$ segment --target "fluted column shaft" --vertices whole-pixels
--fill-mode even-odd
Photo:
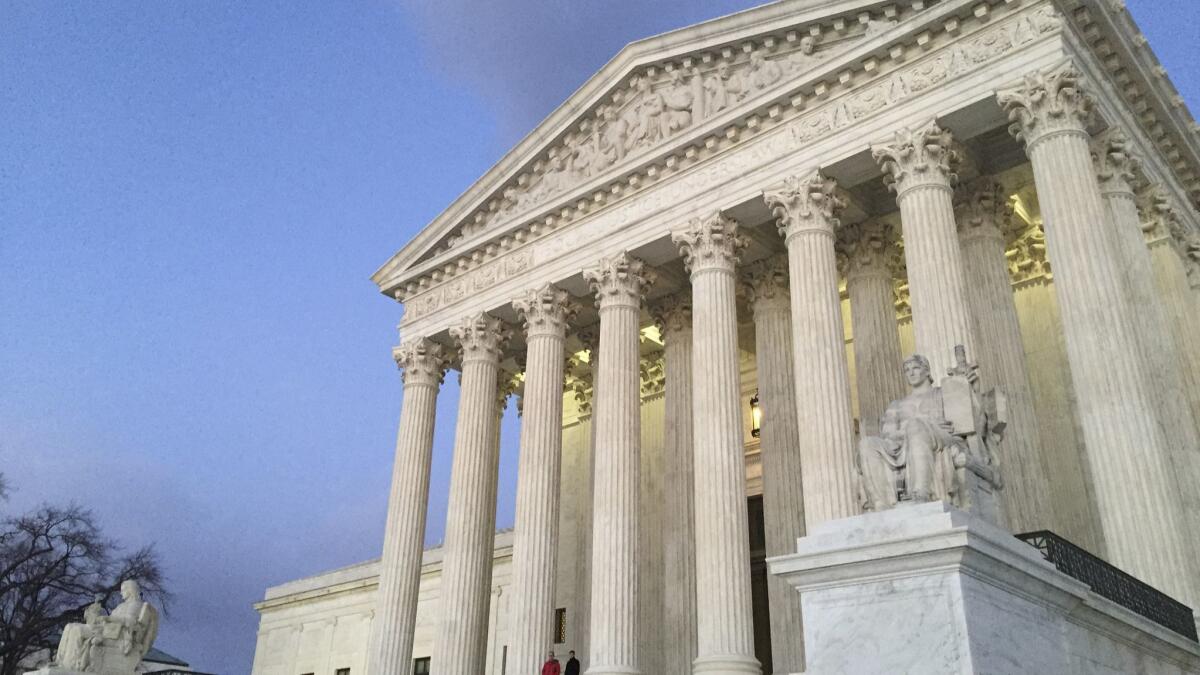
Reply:
[[[659,324],[664,343],[665,394],[665,430],[666,442],[663,534],[665,538],[663,574],[666,675],[690,675],[697,652],[697,630],[694,503],[693,386],[693,334],[690,298],[675,298],[665,303],[659,317]]]
[[[916,351],[929,359],[933,376],[938,382],[955,363],[953,354],[956,345],[965,345],[968,355],[973,355],[975,346],[973,320],[967,300],[964,271],[956,231],[951,184],[954,177],[952,165],[957,159],[951,134],[931,121],[923,127],[899,131],[893,143],[874,146],[873,153],[891,179],[900,210]]]
[[[510,666],[514,672],[538,673],[548,648],[554,641],[555,582],[558,546],[565,342],[565,325],[571,310],[566,292],[548,285],[514,300],[513,304],[526,323],[527,349],[513,553],[513,605],[510,623]]]
[[[1125,150],[1123,131],[1112,128],[1093,142],[1093,153],[1118,264],[1123,273],[1122,285],[1138,318],[1132,326],[1141,349],[1140,354],[1154,384],[1150,389],[1155,409],[1171,450],[1171,479],[1175,482],[1189,523],[1186,527],[1189,533],[1200,531],[1200,437],[1193,417],[1184,380],[1184,363],[1171,333],[1162,299],[1156,289],[1150,254],[1145,242],[1134,192],[1130,183],[1135,165]],[[1193,535],[1186,538],[1193,546],[1192,561],[1198,564],[1195,573],[1200,574],[1200,544]]]
[[[1002,447],[1004,489],[1000,493],[1004,519],[1011,531],[1019,533],[1051,528],[1052,522],[1049,475],[1035,410],[1027,362],[1006,255],[1006,232],[1013,229],[1007,195],[1002,186],[986,177],[961,192],[957,211],[960,243],[967,274],[967,295],[978,324],[976,358],[985,388],[997,387],[1006,396],[1008,419]]]
[[[375,673],[406,672],[411,662],[425,531],[431,459],[437,397],[446,365],[441,346],[422,338],[397,347],[393,356],[403,372],[404,396],[396,447],[381,567],[376,617],[372,625],[370,653],[370,670]]]
[[[804,178],[790,177],[782,185],[765,192],[764,198],[780,219],[780,231],[786,241],[789,269],[796,401],[805,524],[808,530],[821,523],[859,513],[855,462],[853,452],[853,419],[833,234],[838,222],[835,213],[843,206],[835,194],[835,183],[815,173]]]
[[[880,419],[889,404],[907,394],[901,370],[902,356],[894,297],[894,269],[899,257],[897,244],[882,225],[869,223],[845,229],[840,238],[844,257],[846,283],[850,306],[860,427],[860,437],[879,435]]]
[[[766,557],[795,553],[796,539],[805,535],[802,472],[799,444],[792,336],[792,320],[786,257],[777,257],[755,264],[748,272],[748,291],[754,319],[759,398],[762,414],[760,432]],[[805,669],[800,595],[781,577],[767,575],[773,673],[799,673]]]
[[[697,598],[698,653],[693,665],[693,673],[761,673],[754,650],[745,467],[738,357],[735,266],[738,252],[746,244],[737,233],[737,224],[718,213],[706,219],[696,219],[672,236],[684,255],[691,275],[694,321],[705,328],[693,334],[693,417],[695,438],[704,440],[695,446],[695,482],[694,491]]]
[[[584,461],[586,480],[580,487],[585,491],[581,498],[582,512],[578,524],[581,534],[581,545],[576,572],[578,601],[575,626],[569,629],[577,639],[573,641],[583,672],[588,672],[590,664],[590,636],[592,576],[593,514],[595,482],[595,463],[597,443],[596,400],[599,384],[599,326],[580,333],[580,338],[588,348],[592,387],[591,394],[588,444]]]
[[[1117,566],[1190,604],[1197,600],[1189,557],[1179,497],[1170,476],[1169,445],[1154,413],[1150,374],[1142,364],[1133,326],[1138,319],[1122,288],[1122,274],[1112,239],[1099,226],[1108,221],[1091,160],[1085,123],[1089,104],[1079,88],[1079,74],[1069,62],[1028,77],[1023,85],[997,95],[1015,121],[1032,163],[1063,322],[1067,351],[1099,514],[1110,559]]]
[[[600,265],[584,273],[598,299],[600,318],[600,363],[594,407],[595,436],[592,567],[589,672],[594,675],[638,673],[638,527],[640,440],[639,325],[641,298],[646,279],[642,262],[623,254],[613,259],[602,260]]]
[[[482,673],[485,667],[492,564],[493,560],[498,464],[497,444],[499,415],[497,411],[498,363],[506,332],[498,321],[482,313],[451,330],[451,334],[459,343],[462,355],[462,372],[446,528],[445,553],[442,576],[441,620],[431,665],[436,672],[452,675]]]
[[[1194,303],[1184,269],[1174,243],[1169,240],[1151,242],[1150,249],[1155,276],[1156,287],[1161,298],[1184,366],[1193,418],[1200,424],[1200,303]]]

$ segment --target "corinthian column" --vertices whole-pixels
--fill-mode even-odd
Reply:
[[[892,143],[872,146],[872,154],[883,168],[896,195],[900,209],[916,351],[929,359],[934,379],[940,380],[954,364],[953,352],[955,345],[964,345],[969,356],[975,353],[974,329],[965,286],[965,276],[956,231],[951,184],[955,177],[951,166],[958,161],[951,133],[931,121],[923,127],[898,131]]]
[[[779,219],[779,230],[785,239],[788,253],[797,414],[805,523],[807,531],[825,521],[852,516],[859,512],[853,442],[853,422],[834,240],[839,223],[836,215],[845,204],[835,195],[836,184],[815,171],[806,177],[788,177],[782,184],[764,192],[764,199]]]
[[[493,558],[498,462],[498,361],[510,333],[497,319],[483,313],[468,318],[449,332],[458,343],[462,360],[462,373],[446,529],[445,552],[442,576],[442,619],[434,649],[433,668],[442,673],[482,673],[485,667],[491,574]]]
[[[792,315],[789,295],[788,260],[781,255],[754,264],[746,272],[746,288],[753,314],[759,394],[762,416],[760,438],[761,444],[766,557],[795,553],[796,539],[805,535],[801,461],[799,446],[792,335]],[[799,593],[781,577],[767,575],[768,605],[770,621],[773,673],[798,673],[804,671],[803,630]]]
[[[735,265],[746,240],[737,233],[737,223],[718,213],[704,219],[693,219],[686,228],[672,233],[672,240],[678,245],[691,276],[694,320],[705,329],[693,335],[693,415],[695,438],[704,440],[695,446],[695,498],[698,647],[693,673],[761,673],[754,651],[744,445],[742,434],[737,330]]]
[[[592,568],[589,673],[594,675],[638,673],[638,530],[640,439],[639,324],[642,293],[653,277],[641,261],[624,253],[602,260],[598,266],[583,272],[596,297],[600,315],[600,369],[596,381],[593,424],[595,429]]]
[[[1121,265],[1113,240],[1101,227],[1108,219],[1091,161],[1086,123],[1092,102],[1081,89],[1080,74],[1069,60],[1026,77],[1021,85],[997,93],[998,99],[1015,123],[1011,130],[1025,143],[1033,168],[1062,317],[1068,356],[1100,519],[1110,560],[1119,567],[1195,606],[1198,599],[1180,498],[1172,480],[1168,442],[1154,412],[1151,373],[1143,366],[1134,326],[1139,319],[1123,290]]]
[[[1145,243],[1133,187],[1140,161],[1132,155],[1127,137],[1114,126],[1092,141],[1092,155],[1109,221],[1110,230],[1128,299],[1140,317],[1133,326],[1143,360],[1155,385],[1151,389],[1156,411],[1170,447],[1173,470],[1170,475],[1175,481],[1187,515],[1191,519],[1190,532],[1200,531],[1200,490],[1195,489],[1200,482],[1200,440],[1192,413],[1184,380],[1183,361],[1170,330],[1162,300],[1156,288],[1150,253]]]
[[[547,284],[513,301],[513,305],[525,322],[527,349],[513,553],[513,608],[509,624],[512,628],[510,661],[513,672],[539,672],[547,647],[554,642],[555,589],[560,495],[559,491],[562,436],[565,342],[565,326],[575,312],[567,293]]]
[[[857,225],[843,228],[839,235],[840,260],[843,265],[850,305],[860,426],[860,436],[874,436],[880,433],[880,418],[890,402],[906,395],[901,369],[902,358],[895,307],[894,271],[900,264],[900,247],[888,225],[878,222],[870,221]]]
[[[1189,288],[1184,262],[1186,258],[1187,237],[1167,194],[1161,186],[1151,186],[1140,195],[1139,204],[1143,231],[1153,259],[1156,286],[1183,364],[1183,373],[1194,420],[1200,423],[1200,303],[1196,303]]]
[[[1044,458],[1027,363],[1006,256],[1007,235],[1014,230],[1012,209],[1003,186],[987,176],[964,187],[959,193],[956,212],[962,253],[966,270],[967,296],[977,321],[977,359],[985,388],[998,387],[1005,395],[1008,406],[1008,423],[1002,448],[1004,489],[1000,494],[1005,520],[1013,532],[1026,532],[1049,528],[1052,521],[1047,463]]]
[[[666,675],[690,675],[693,661],[697,654],[696,567],[694,533],[693,413],[692,408],[693,338],[691,298],[684,294],[679,294],[663,301],[656,310],[656,318],[664,344],[665,392],[665,495],[663,527],[664,543],[664,573],[663,577]]]
[[[422,337],[403,344],[392,351],[395,361],[402,371],[404,398],[397,441],[380,573],[376,618],[372,625],[370,656],[371,672],[404,672],[410,667],[424,541],[436,402],[446,365],[441,346]]]

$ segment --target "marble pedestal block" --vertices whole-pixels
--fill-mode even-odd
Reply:
[[[939,501],[826,522],[798,541],[796,554],[768,559],[770,573],[783,577],[801,593],[808,675],[897,673],[956,674],[1092,673],[1101,672],[1200,673],[1199,645],[1091,592],[1086,585],[1056,570],[1031,546],[992,525]]]

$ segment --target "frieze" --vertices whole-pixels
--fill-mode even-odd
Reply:
[[[440,286],[424,291],[416,290],[429,281],[410,282],[406,288],[416,293],[402,298],[407,308],[405,322],[427,315],[519,273],[533,265],[541,265],[617,231],[629,223],[644,219],[678,202],[680,195],[701,191],[796,151],[798,146],[860,122],[928,90],[945,79],[957,77],[1005,55],[1030,41],[1029,35],[1043,35],[1062,28],[1056,12],[1048,5],[1019,14],[1013,21],[993,22],[976,34],[894,71],[881,73],[877,63],[869,71],[881,74],[879,81],[848,96],[818,101],[822,105],[809,105],[798,96],[792,106],[800,115],[789,119],[783,134],[760,134],[744,144],[733,130],[725,141],[704,140],[703,146],[684,149],[680,159],[668,158],[664,165],[651,165],[644,173],[631,175],[621,190],[614,186],[612,202],[595,200],[604,206],[602,213],[592,213],[586,228],[565,233],[555,232],[571,214],[582,215],[589,211],[589,206],[564,207],[561,218],[550,216],[530,226],[535,235],[519,234],[522,247]],[[671,173],[672,190],[656,190],[630,199],[636,193],[656,185]],[[938,67],[950,70],[946,77],[932,81],[930,73]],[[512,236],[505,238],[506,248],[513,248],[517,243]],[[720,162],[706,162],[720,151],[723,156]],[[722,150],[740,146],[742,150],[726,154]],[[443,270],[453,273],[453,264],[448,263]],[[848,79],[840,84],[854,86]]]
[[[403,321],[407,322],[427,315],[447,306],[452,305],[471,294],[486,290],[498,283],[516,276],[529,269],[532,258],[532,249],[526,248],[511,253],[488,263],[465,275],[454,279],[443,285],[423,292],[406,301]]]

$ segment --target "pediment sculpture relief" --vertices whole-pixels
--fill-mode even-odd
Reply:
[[[595,114],[584,119],[561,143],[551,148],[536,168],[504,188],[494,210],[470,223],[449,242],[449,246],[486,228],[492,222],[535,208],[549,199],[623,161],[627,157],[646,152],[683,131],[737,105],[789,77],[802,74],[855,42],[819,49],[817,40],[810,35],[797,40],[794,49],[758,47],[742,56],[731,53],[714,60],[693,65],[691,59],[684,59],[682,67],[672,63],[665,71],[650,67],[631,78],[628,86],[613,93],[610,103],[600,106]],[[861,36],[872,35],[876,24],[893,23],[876,21],[865,24]]]

